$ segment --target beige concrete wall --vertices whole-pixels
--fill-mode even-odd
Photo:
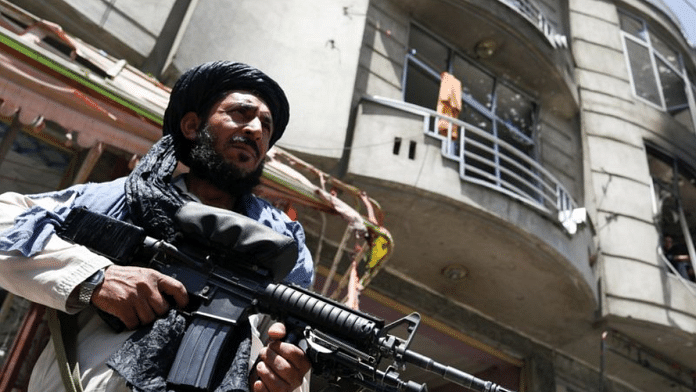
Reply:
[[[549,110],[542,107],[540,117],[541,125],[537,136],[538,160],[542,166],[552,174],[566,189],[580,206],[584,206],[582,160],[582,145],[577,118],[564,118]]]
[[[244,62],[258,67],[278,81],[285,91],[291,104],[291,115],[287,133],[277,145],[296,151],[338,159],[342,154],[355,82],[356,72],[365,22],[367,0],[354,1],[349,4],[333,0],[270,0],[261,2],[243,2],[244,6],[220,8],[219,2],[199,1],[176,53],[173,64],[181,70],[204,61],[226,59]]]
[[[683,129],[667,114],[633,97],[620,30],[617,8],[614,2],[597,0],[571,0],[570,4],[573,54],[576,60],[582,107],[581,119],[586,151],[586,167],[589,174],[586,199],[591,201],[592,218],[596,225],[600,254],[599,273],[604,291],[603,315],[629,318],[678,327],[692,332],[696,330],[696,298],[689,299],[684,287],[676,283],[676,278],[667,274],[657,254],[659,235],[653,219],[651,187],[652,180],[648,171],[645,140],[675,146],[694,146],[694,137]]]
[[[134,0],[104,1],[83,0],[10,0],[10,2],[40,17],[58,24],[69,33],[117,57],[125,59],[135,66],[139,66],[142,60],[148,56],[155,44],[157,38],[163,27],[171,9],[176,0],[150,0],[146,1]]]
[[[66,4],[81,12],[86,19],[99,26],[136,51],[146,57],[150,52],[164,23],[175,0],[151,0],[147,1],[129,0],[120,0],[115,2],[105,1],[79,0],[63,0]]]
[[[361,50],[356,89],[356,95],[360,96],[364,94],[379,96],[396,99],[402,99],[401,87],[408,40],[409,19],[407,15],[388,1],[371,1],[367,12],[366,27]]]

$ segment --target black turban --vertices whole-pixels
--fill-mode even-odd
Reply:
[[[183,136],[180,127],[181,118],[188,112],[194,112],[203,120],[207,119],[212,106],[232,90],[245,90],[252,91],[260,96],[268,106],[271,111],[274,129],[270,142],[270,147],[281,137],[287,125],[289,118],[289,104],[281,87],[271,78],[259,70],[246,64],[227,61],[216,61],[202,64],[186,71],[176,82],[171,92],[169,104],[165,112],[163,122],[163,135],[173,135],[178,160],[188,165],[188,156],[191,146],[191,142]]]

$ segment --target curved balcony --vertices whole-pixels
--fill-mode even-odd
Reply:
[[[348,181],[378,199],[383,207],[390,230],[399,246],[383,271],[370,286],[417,308],[440,309],[441,302],[429,302],[432,292],[467,309],[474,309],[516,330],[552,344],[563,345],[586,333],[591,324],[597,301],[596,281],[590,262],[594,250],[592,227],[583,223],[584,213],[560,181],[533,159],[518,151],[502,138],[462,121],[440,115],[434,111],[401,101],[365,95],[358,106],[348,165]],[[439,119],[449,121],[451,125],[443,136],[436,130]],[[466,323],[443,314],[442,318],[457,325]],[[453,126],[457,127],[459,138],[453,139]]]
[[[440,142],[441,153],[443,157],[458,164],[459,179],[489,188],[518,200],[558,220],[570,234],[575,234],[578,224],[585,221],[585,209],[580,209],[564,186],[540,164],[498,136],[466,122],[443,115],[426,108],[406,102],[382,97],[364,96],[363,100],[422,117],[422,129],[424,134]],[[443,121],[448,124],[447,134],[441,134],[435,125]],[[460,135],[456,139],[453,134]]]

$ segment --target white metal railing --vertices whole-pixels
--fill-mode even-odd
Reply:
[[[441,141],[441,153],[446,158],[459,163],[459,177],[465,181],[475,183],[495,190],[525,203],[557,218],[571,234],[575,232],[577,224],[583,222],[585,218],[584,209],[580,209],[567,190],[558,180],[536,161],[498,137],[469,123],[440,114],[433,110],[406,102],[377,96],[364,96],[363,100],[389,107],[416,115],[422,116],[423,134]],[[438,132],[437,125],[441,118],[449,123],[447,134],[443,135]],[[459,138],[454,139],[452,136],[453,127],[458,127]]]
[[[658,246],[657,251],[658,257],[661,262],[665,264],[666,267],[677,279],[694,298],[696,298],[696,291],[694,291],[694,284],[683,277],[680,273],[665,256],[662,246]]]
[[[554,48],[567,48],[568,46],[566,36],[557,32],[556,23],[551,20],[548,16],[544,14],[535,0],[498,0],[517,12],[542,32]]]

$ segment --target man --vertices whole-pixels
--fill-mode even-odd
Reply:
[[[228,62],[214,62],[200,65],[184,73],[173,88],[163,122],[163,138],[153,147],[129,176],[109,183],[80,185],[63,191],[31,196],[10,193],[0,196],[0,286],[36,302],[70,313],[79,313],[78,357],[85,391],[163,391],[167,389],[165,380],[171,347],[180,340],[182,317],[170,307],[181,308],[189,302],[186,290],[180,282],[151,269],[114,265],[109,260],[62,240],[55,235],[55,226],[63,221],[71,209],[80,206],[143,226],[150,236],[167,240],[174,238],[177,232],[172,216],[184,203],[192,201],[239,212],[295,239],[300,247],[297,263],[285,280],[308,287],[313,278],[313,267],[301,226],[264,201],[251,195],[251,189],[258,184],[267,150],[282,136],[288,121],[289,106],[284,93],[277,83],[257,69],[244,64]],[[275,322],[268,331],[271,342],[260,351],[257,362],[250,371],[238,372],[237,359],[254,364],[253,343],[239,345],[232,371],[223,368],[217,391],[250,390],[257,392],[291,391],[301,384],[311,364],[298,347],[281,341],[285,334],[284,325]],[[62,388],[53,348],[49,345],[37,363],[30,382],[30,391],[56,391]],[[130,331],[116,334],[91,311],[92,306],[119,318]],[[191,168],[187,175],[171,180],[177,160]]]
[[[686,248],[684,245],[675,245],[673,237],[668,234],[663,237],[663,246],[664,254],[666,258],[683,278],[688,280],[695,281],[694,276],[694,272],[690,257]]]

